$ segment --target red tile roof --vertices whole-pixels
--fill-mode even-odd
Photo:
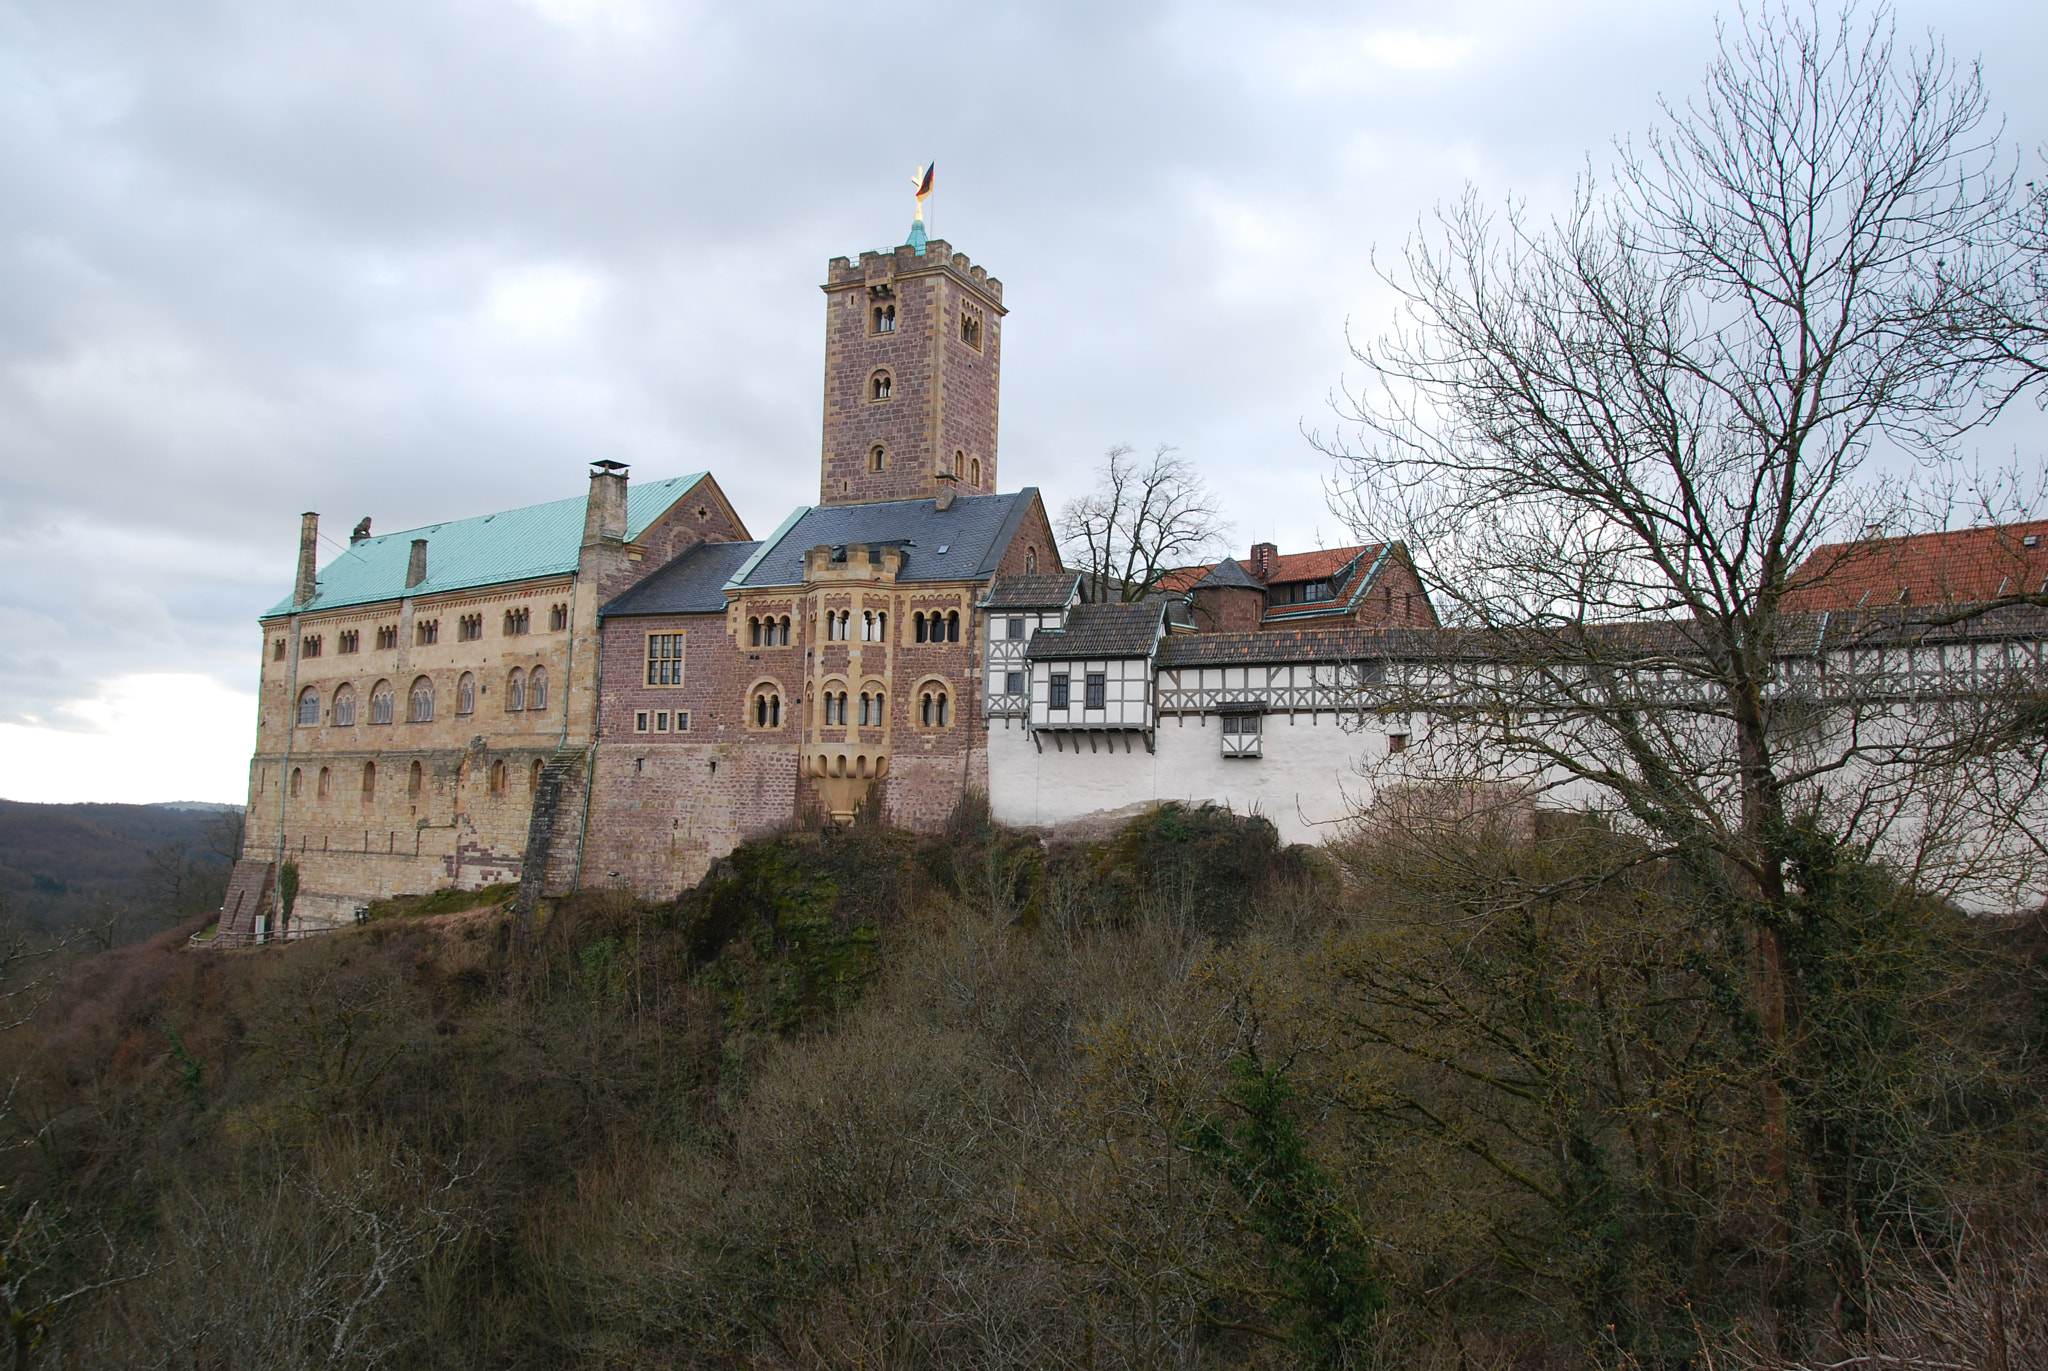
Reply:
[[[1362,554],[1377,554],[1380,548],[1376,545],[1319,550],[1278,556],[1266,584],[1274,584],[1329,579]],[[1159,584],[1161,589],[1177,593],[1186,593],[1209,572],[1210,566],[1197,566],[1168,572]],[[1246,558],[1237,560],[1240,567],[1256,581],[1257,575],[1253,561]]]
[[[1878,608],[1891,605],[1987,601],[2006,595],[2041,593],[2048,578],[2048,520],[1826,545],[1811,554],[1792,575],[1792,588],[1782,603],[1787,610],[1809,611]]]

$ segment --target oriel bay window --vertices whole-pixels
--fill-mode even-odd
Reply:
[[[681,687],[684,683],[684,658],[686,634],[678,632],[666,633],[652,633],[647,635],[645,684],[656,687]]]

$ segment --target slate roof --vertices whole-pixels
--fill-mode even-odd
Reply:
[[[1787,608],[1810,611],[1984,601],[2007,595],[2042,593],[2048,586],[2048,520],[1826,545],[1809,556],[1793,574],[1794,588],[1783,601]]]
[[[1067,660],[1105,658],[1137,658],[1150,656],[1160,635],[1165,605],[1157,600],[1127,604],[1078,605],[1069,613],[1064,630],[1042,629],[1033,636],[1026,651],[1029,660]]]
[[[727,604],[724,588],[730,578],[762,544],[757,542],[722,542],[695,545],[601,608],[600,617],[635,615],[723,612]]]
[[[575,572],[584,529],[587,495],[376,536],[354,544],[319,571],[311,606],[297,607],[289,596],[261,615],[265,619],[292,613],[297,608],[325,610]],[[627,499],[627,539],[635,539],[708,475],[701,472],[673,479],[630,485]],[[428,539],[427,580],[411,589],[405,585],[413,539]]]
[[[1076,593],[1080,579],[1079,573],[1037,573],[998,577],[980,607],[992,610],[1056,609],[1069,605]]]
[[[1012,494],[957,497],[948,510],[938,510],[934,499],[799,508],[734,577],[734,585],[749,588],[799,585],[803,580],[803,558],[811,547],[856,544],[904,546],[907,555],[898,583],[981,580],[993,574],[1039,492],[1031,487]]]
[[[1207,587],[1228,588],[1247,588],[1264,592],[1264,586],[1252,577],[1237,560],[1226,559],[1219,562],[1195,583],[1193,588],[1198,589]]]

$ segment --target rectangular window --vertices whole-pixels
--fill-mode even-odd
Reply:
[[[1018,695],[1024,692],[1024,676],[1022,672],[1006,672],[1005,683],[1005,693],[1011,695]]]
[[[341,654],[354,654],[359,652],[360,639],[359,630],[347,630],[338,635],[337,651]]]
[[[1227,736],[1256,736],[1260,731],[1260,719],[1258,715],[1225,715],[1222,722],[1222,731]]]
[[[673,716],[674,730],[678,732],[689,731],[689,711],[676,711]]]
[[[1007,638],[1013,641],[1023,640],[1025,636],[1025,621],[1022,616],[1010,617],[1007,621]]]
[[[678,687],[684,684],[684,665],[685,633],[658,633],[647,635],[646,685]]]
[[[667,711],[656,711],[655,716],[654,732],[667,732],[669,727],[669,715]]]
[[[650,720],[650,714],[646,711],[636,711],[635,716],[634,731],[639,732],[649,732]]]
[[[1049,708],[1063,710],[1069,708],[1069,674],[1057,673],[1050,675]]]
[[[1409,734],[1389,734],[1388,739],[1388,749],[1390,753],[1396,753],[1404,751],[1407,747],[1409,740]]]
[[[1086,673],[1086,688],[1085,707],[1089,709],[1101,709],[1105,707],[1106,685],[1105,673]]]

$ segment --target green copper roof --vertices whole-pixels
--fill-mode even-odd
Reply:
[[[323,610],[571,573],[576,569],[585,521],[586,497],[577,497],[377,536],[355,544],[318,571],[316,596],[309,606],[294,606],[289,596],[262,615],[267,619],[303,609]],[[677,478],[628,486],[628,540],[637,538],[707,474],[701,472]],[[413,539],[427,539],[427,580],[409,590],[405,584]]]

